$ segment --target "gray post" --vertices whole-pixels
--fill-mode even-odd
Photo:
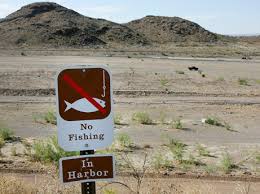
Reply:
[[[81,183],[81,188],[82,194],[96,194],[96,186],[95,182],[88,182],[86,183]],[[80,155],[83,155],[94,154],[94,150],[83,150],[85,151],[80,151]]]

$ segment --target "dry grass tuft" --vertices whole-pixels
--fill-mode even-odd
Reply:
[[[0,194],[18,194],[16,193],[22,194],[24,193],[29,194],[33,194],[38,192],[38,190],[36,188],[29,184],[25,184],[23,181],[19,180],[14,177],[7,177],[1,176],[0,179]]]

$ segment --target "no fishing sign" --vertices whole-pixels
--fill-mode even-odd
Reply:
[[[62,70],[57,74],[56,83],[57,120],[58,132],[58,141],[60,146],[67,151],[91,150],[93,149],[104,148],[112,144],[114,123],[113,122],[112,99],[111,76],[110,72],[106,66],[97,66],[85,65],[83,66],[72,66]]]

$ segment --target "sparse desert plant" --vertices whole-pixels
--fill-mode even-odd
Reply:
[[[103,194],[116,194],[117,192],[112,189],[104,189]]]
[[[182,75],[186,73],[184,71],[176,70],[176,72],[175,70],[176,74],[179,74]]]
[[[125,133],[120,133],[118,134],[116,139],[120,146],[124,148],[128,148],[133,147],[134,143],[133,142],[129,135]]]
[[[5,145],[5,141],[4,140],[1,136],[0,138],[0,149]]]
[[[220,119],[213,117],[209,117],[202,122],[205,122],[207,124],[220,127],[224,127],[225,129],[229,131],[236,132],[236,131],[232,129],[232,126],[228,123],[224,121],[225,122],[221,122]]]
[[[16,147],[14,145],[11,149],[11,155],[13,156],[17,156],[17,154]]]
[[[224,126],[219,120],[219,119],[211,117],[208,117],[205,121],[206,124],[217,126],[224,127]]]
[[[235,132],[235,130],[233,130],[231,125],[229,123],[225,122],[224,123],[224,128],[229,131]]]
[[[132,120],[138,122],[138,123],[147,125],[152,124],[152,120],[149,115],[148,113],[144,112],[136,112],[138,113],[134,113],[132,116]]]
[[[178,119],[171,122],[171,127],[175,129],[183,129],[183,127],[182,123],[180,119]]]
[[[1,179],[0,184],[0,193],[3,194],[17,194],[15,193],[23,194],[27,194],[38,193],[39,190],[31,184],[26,183],[17,178],[4,175],[1,175],[0,178]]]
[[[153,156],[152,161],[152,166],[153,166],[155,170],[159,171],[161,169],[169,167],[172,165],[170,160],[169,160],[161,153],[157,153]]]
[[[5,127],[1,127],[0,130],[0,136],[4,141],[8,140],[12,140],[14,133],[10,128]]]
[[[255,158],[256,158],[256,163],[259,164],[260,164],[260,153],[257,153],[257,154]]]
[[[126,154],[122,155],[122,157],[123,161],[124,160],[126,164],[132,171],[132,173],[131,173],[133,177],[136,181],[136,188],[134,193],[139,194],[140,194],[140,190],[142,185],[145,174],[148,168],[147,165],[147,154],[145,154],[142,166],[141,167],[141,168],[136,167],[133,162],[128,156],[129,155]],[[132,192],[133,190],[128,185],[128,187]]]
[[[223,154],[221,162],[221,166],[220,166],[222,170],[226,173],[229,173],[234,167],[235,169],[235,165],[232,158],[229,153],[224,153],[226,154]]]
[[[55,125],[57,124],[57,120],[55,112],[53,110],[49,110],[48,112],[43,115],[44,120],[48,123]]]
[[[58,141],[56,136],[53,136],[43,140],[38,140],[32,144],[32,151],[30,156],[33,161],[37,161],[45,163],[49,163],[53,162],[57,165],[60,158],[63,157],[78,155],[80,153],[76,152],[66,152],[58,145]]]
[[[137,187],[133,188],[132,184],[130,185],[129,185],[126,183],[118,181],[114,181],[106,184],[99,189],[101,190],[103,189],[110,185],[115,184],[119,185],[129,190],[130,193],[134,193],[139,194],[141,193],[141,188],[145,174],[148,168],[147,163],[147,154],[145,154],[143,162],[141,166],[142,167],[136,166],[136,165],[129,157],[127,153],[125,153],[120,155],[121,159],[120,161],[122,161],[126,164],[122,166],[125,166],[131,170],[131,172],[130,174],[134,179],[136,183],[137,184],[133,184]]]
[[[185,147],[186,147],[186,144],[183,143],[179,140],[172,138],[168,137],[169,142],[168,142],[167,146],[169,147],[170,146]]]
[[[71,193],[75,194],[76,193],[80,193],[80,190],[78,186],[72,186],[68,187],[64,186],[58,182],[57,178],[53,176],[44,175],[42,179],[41,180],[35,179],[35,183],[33,182],[24,181],[20,178],[14,175],[2,175],[1,173],[0,180],[1,178],[0,185],[0,193],[3,194],[24,194],[49,193],[69,194]],[[38,184],[36,184],[37,181]]]
[[[216,172],[217,170],[217,166],[216,166],[212,164],[209,164],[205,165],[204,169],[208,174],[212,174]]]
[[[201,144],[197,144],[196,146],[196,150],[197,150],[200,156],[210,156],[210,154],[208,150],[203,146]]]
[[[256,83],[259,84],[260,84],[260,79],[255,80]]]
[[[55,125],[57,124],[57,120],[55,112],[52,110],[47,110],[49,111],[43,114],[33,115],[33,118],[34,122],[40,123],[43,124],[49,123]]]
[[[161,76],[159,81],[160,81],[161,86],[163,87],[167,86],[168,82],[169,84],[169,78],[168,80],[165,76]]]
[[[181,163],[182,163],[184,154],[185,152],[185,146],[187,146],[178,140],[172,138],[170,139],[169,140],[169,144],[168,142],[167,146],[173,155],[174,159]]]
[[[225,81],[224,77],[218,77],[217,80],[218,81],[222,82]]]
[[[122,123],[122,116],[118,114],[117,113],[114,117],[114,123],[117,125],[121,125]]]
[[[240,85],[249,86],[248,81],[247,79],[239,78],[238,77],[238,82]]]
[[[2,154],[1,149],[5,144],[5,142],[3,138],[1,136],[0,138],[0,157]]]
[[[159,122],[162,124],[166,124],[166,116],[165,112],[161,111],[159,117]]]

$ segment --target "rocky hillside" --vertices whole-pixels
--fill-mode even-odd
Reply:
[[[84,16],[72,10],[66,8],[55,3],[43,2],[45,3],[35,3],[24,6],[19,10],[9,15],[5,18],[0,20],[0,47],[55,47],[114,47],[118,46],[125,47],[132,45],[139,46],[177,42],[184,42],[188,41],[201,42],[215,42],[219,40],[219,36],[206,30],[197,24],[177,17],[170,17],[148,16],[138,20],[133,21],[123,25],[112,22],[102,19],[96,19]]]
[[[49,3],[38,3],[30,4],[21,8],[21,9],[7,16],[7,17],[0,21],[0,46],[10,45],[15,46],[41,46],[64,47],[90,46],[91,47],[109,45],[144,45],[148,43],[143,36],[126,26],[118,24],[105,20],[86,17],[74,11],[61,6],[55,3]]]
[[[181,18],[177,17],[172,17],[150,16],[143,17],[145,18],[132,21],[125,25],[141,34],[142,34],[149,40],[153,42],[163,43],[172,42],[194,41],[195,42],[215,42],[219,39],[217,35],[206,30],[197,24]]]

